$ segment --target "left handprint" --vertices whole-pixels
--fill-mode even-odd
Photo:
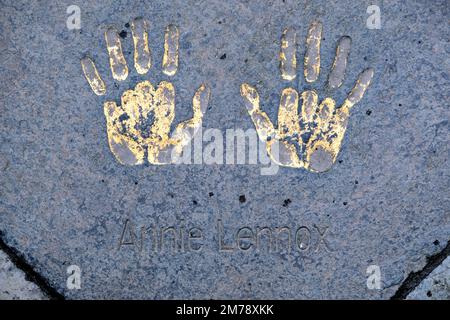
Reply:
[[[105,101],[104,106],[104,112],[106,119],[109,145],[112,152],[119,162],[126,165],[136,165],[143,164],[146,157],[151,164],[167,164],[176,162],[182,153],[185,146],[189,144],[196,132],[202,126],[202,119],[207,107],[210,95],[210,89],[206,84],[202,84],[195,93],[193,99],[193,117],[177,125],[174,131],[171,135],[170,130],[175,114],[175,89],[172,83],[162,80],[156,88],[148,81],[142,81],[136,85],[134,89],[123,92],[120,107],[113,101]],[[152,64],[151,53],[148,44],[148,26],[146,21],[140,17],[132,21],[131,26],[134,45],[134,63],[136,71],[143,75],[148,72]],[[112,75],[115,80],[122,81],[128,77],[128,67],[122,51],[120,36],[115,28],[111,27],[105,31],[105,38]],[[164,51],[162,63],[162,70],[168,77],[176,74],[178,67],[178,52],[179,32],[177,27],[173,25],[168,25],[165,30]],[[106,94],[106,87],[94,63],[88,56],[81,60],[81,65],[85,76],[94,93],[100,96]]]

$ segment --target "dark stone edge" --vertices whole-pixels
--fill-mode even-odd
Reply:
[[[51,300],[65,300],[64,296],[61,294],[49,284],[48,280],[46,279],[33,269],[33,267],[28,263],[23,255],[16,249],[6,244],[4,240],[4,233],[0,230],[0,248],[9,258],[14,265],[25,273],[25,279],[37,285],[47,297]]]

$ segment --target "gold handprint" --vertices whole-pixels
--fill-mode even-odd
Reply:
[[[120,107],[113,101],[105,101],[104,106],[104,112],[106,119],[109,145],[112,152],[120,163],[128,165],[136,165],[143,164],[146,157],[151,164],[168,164],[176,161],[202,124],[202,119],[207,107],[210,95],[210,88],[203,83],[196,92],[193,98],[193,118],[177,125],[174,132],[170,135],[170,128],[175,116],[175,89],[172,83],[165,81],[160,82],[156,88],[148,81],[142,81],[136,85],[134,89],[125,91],[122,95]],[[137,17],[131,24],[134,47],[134,63],[136,71],[143,75],[149,71],[152,63],[151,54],[148,44],[148,26],[146,20]],[[115,80],[122,81],[128,77],[128,66],[122,51],[121,41],[117,30],[111,27],[106,30],[105,38],[112,75]],[[176,74],[178,66],[178,52],[179,32],[177,27],[173,25],[168,25],[165,31],[164,52],[162,64],[162,71],[170,77]],[[88,56],[81,60],[82,69],[87,80],[95,94],[103,96],[106,92],[106,87],[94,63]]]
[[[278,115],[278,128],[276,129],[265,112],[260,109],[259,95],[256,89],[247,83],[241,84],[241,95],[243,96],[246,108],[256,128],[259,138],[266,143],[266,149],[273,161],[282,166],[307,169],[314,172],[323,172],[329,170],[335,161],[341,146],[348,120],[350,109],[361,100],[372,79],[374,73],[373,69],[368,68],[360,74],[356,83],[342,105],[337,108],[334,100],[330,97],[326,98],[319,104],[317,92],[310,90],[305,91],[300,94],[294,88],[287,88],[282,91]],[[320,44],[322,36],[322,23],[315,21],[310,25],[306,41],[306,51],[304,59],[304,77],[307,82],[312,83],[318,79],[320,72]],[[296,31],[292,28],[288,28],[282,33],[280,55],[280,68],[282,79],[290,81],[295,80],[297,63],[296,56]],[[340,87],[344,79],[351,42],[350,37],[344,36],[339,40],[334,61],[328,80],[328,88],[332,90]],[[302,102],[301,113],[298,113],[299,98]]]

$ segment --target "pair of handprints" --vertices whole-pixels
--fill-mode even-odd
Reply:
[[[254,87],[246,83],[241,84],[240,91],[246,108],[254,124],[260,140],[264,142],[268,153],[273,162],[282,166],[306,169],[313,172],[323,172],[329,170],[337,158],[346,129],[351,108],[361,100],[372,79],[374,70],[369,67],[360,74],[353,88],[341,106],[337,107],[335,101],[329,97],[319,103],[317,93],[313,90],[306,90],[300,94],[292,87],[282,90],[278,112],[278,128],[275,127],[265,112],[261,110],[258,92]],[[150,164],[171,164],[178,158],[202,125],[202,120],[208,104],[211,93],[208,84],[202,84],[195,93],[192,101],[193,117],[177,125],[171,134],[170,130],[175,114],[175,89],[172,83],[162,80],[156,87],[148,81],[141,81],[133,89],[127,90],[122,94],[120,107],[113,101],[104,102],[104,113],[106,117],[108,140],[111,151],[119,162],[126,165],[136,165],[143,164],[146,158]],[[134,46],[134,65],[137,72],[142,75],[148,73],[152,65],[152,55],[148,43],[148,24],[143,18],[137,18],[131,22],[132,35]],[[322,37],[322,23],[314,21],[309,28],[306,40],[306,51],[304,59],[304,77],[306,82],[313,83],[318,80],[320,72],[320,45]],[[282,79],[293,82],[297,75],[297,55],[296,31],[292,28],[288,28],[282,33],[280,51],[280,68]],[[123,53],[119,34],[115,28],[109,27],[104,33],[112,75],[115,80],[122,81],[128,77],[128,66]],[[177,26],[169,25],[165,31],[162,71],[169,77],[175,76],[178,68],[179,48],[179,31]],[[344,36],[338,42],[336,53],[327,84],[329,90],[335,90],[343,85],[351,43],[350,37]],[[83,72],[94,93],[100,95],[106,95],[106,87],[92,59],[86,57],[81,60]],[[300,100],[302,104],[299,112],[298,106]]]

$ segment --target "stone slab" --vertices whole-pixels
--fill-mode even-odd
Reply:
[[[441,251],[450,237],[449,160],[449,58],[448,1],[357,1],[218,1],[76,1],[81,10],[81,30],[66,29],[66,8],[74,2],[64,0],[51,3],[36,1],[3,1],[0,10],[0,173],[0,228],[3,240],[23,254],[29,263],[57,290],[69,299],[94,298],[343,298],[388,299],[409,273],[425,266],[426,256]],[[290,85],[300,90],[315,87],[322,99],[324,84],[334,56],[336,41],[344,34],[353,38],[346,83],[333,97],[341,103],[361,70],[374,67],[375,77],[362,102],[353,110],[338,162],[327,173],[317,174],[297,169],[281,168],[275,176],[261,176],[261,165],[221,165],[121,166],[109,151],[102,105],[105,100],[94,95],[82,75],[80,60],[86,54],[92,55],[108,87],[108,98],[118,101],[121,93],[143,79],[133,70],[125,83],[114,83],[110,75],[102,32],[111,24],[124,31],[123,47],[128,63],[132,62],[132,40],[126,24],[139,15],[150,21],[150,44],[155,64],[146,78],[155,83],[169,79],[160,71],[165,26],[173,22],[180,27],[180,62],[178,75],[170,79],[177,89],[175,124],[190,117],[192,96],[202,81],[210,84],[213,96],[202,126],[208,129],[253,128],[239,93],[240,83],[253,83],[260,92],[262,107],[275,122],[281,89]],[[291,84],[279,78],[278,56],[281,33],[287,25],[298,29],[302,55],[308,24],[318,18],[324,25],[321,56],[322,68],[318,86],[307,86],[302,78]],[[269,252],[263,243],[241,251],[235,242],[231,251],[219,251],[220,224],[228,246],[240,228],[290,228],[293,234],[297,231],[312,236],[306,246]],[[150,232],[145,233],[143,245],[139,242],[141,231],[168,228],[185,231],[195,227],[204,232],[201,250],[152,250]],[[380,5],[382,26],[379,31],[366,28],[367,6]],[[368,290],[366,270],[372,264],[380,267],[382,281],[380,290]],[[81,290],[67,289],[67,268],[74,264],[81,268]]]

